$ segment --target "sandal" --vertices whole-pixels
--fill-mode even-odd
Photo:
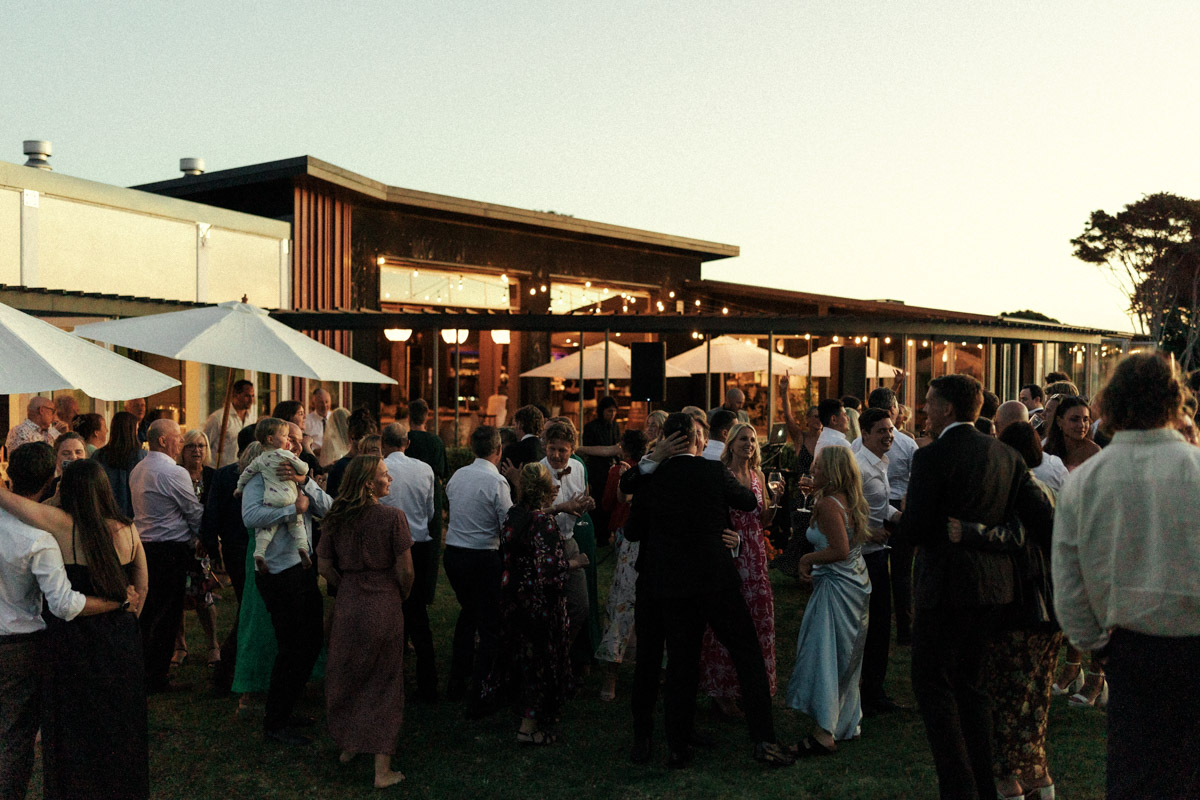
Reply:
[[[539,729],[531,732],[526,732],[518,731],[516,737],[518,744],[540,746],[551,745],[557,742],[558,738],[555,734],[543,729]]]
[[[753,756],[755,760],[766,765],[778,767],[791,766],[796,760],[796,756],[785,750],[775,743],[762,741],[755,745]]]
[[[789,748],[788,753],[796,758],[801,758],[832,755],[837,752],[837,747],[830,748],[823,745],[814,737],[810,735],[797,744]]]

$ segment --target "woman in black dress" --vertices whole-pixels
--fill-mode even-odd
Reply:
[[[138,607],[65,621],[49,618],[45,639],[47,670],[44,693],[42,735],[45,797],[49,800],[141,800],[148,797],[147,710],[141,642],[136,616],[148,582],[144,551],[133,524],[118,511],[104,471],[92,460],[73,461],[64,469],[60,489],[61,509],[30,501],[0,489],[0,505],[22,521],[52,533],[58,544],[74,591],[124,602],[128,585],[136,587]]]
[[[138,418],[125,410],[115,414],[110,425],[110,432],[108,444],[96,450],[92,457],[103,469],[120,513],[129,518],[133,518],[133,512],[129,478],[130,472],[146,454],[138,438]]]

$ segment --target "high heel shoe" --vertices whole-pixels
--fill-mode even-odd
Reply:
[[[1085,681],[1085,676],[1084,671],[1080,668],[1075,677],[1067,686],[1061,687],[1057,681],[1051,686],[1052,695],[1056,696],[1069,695],[1073,695],[1082,689]],[[1069,667],[1082,667],[1080,662],[1066,662],[1065,666]]]
[[[1081,692],[1077,692],[1068,699],[1069,705],[1073,707],[1093,707],[1101,710],[1107,706],[1109,695],[1109,688],[1106,680],[1102,678],[1101,689],[1095,698],[1089,698]]]

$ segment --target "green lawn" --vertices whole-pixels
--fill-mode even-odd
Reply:
[[[659,734],[653,765],[636,768],[625,759],[630,745],[628,695],[633,665],[624,666],[615,703],[598,700],[598,674],[564,712],[561,743],[547,748],[520,747],[514,742],[516,720],[504,711],[482,721],[465,721],[457,704],[409,705],[395,763],[408,779],[389,794],[425,798],[671,798],[836,798],[840,800],[936,797],[936,779],[918,715],[911,713],[864,721],[862,739],[842,745],[838,755],[771,771],[753,762],[744,725],[719,720],[703,699],[696,723],[718,741],[714,751],[699,751],[693,768],[679,772],[665,770],[666,745]],[[236,700],[212,698],[207,691],[208,668],[193,661],[180,669],[179,680],[195,683],[191,693],[150,698],[151,785],[154,798],[333,798],[376,797],[369,756],[341,767],[332,741],[320,726],[313,746],[292,749],[264,743],[261,736],[261,709],[239,717]],[[1060,697],[1051,712],[1050,758],[1060,797],[1071,800],[1104,796],[1104,714],[1070,709]],[[790,673],[805,594],[797,582],[774,573],[781,694]],[[432,614],[444,688],[456,604],[443,575]],[[888,689],[896,699],[911,705],[907,648],[893,648]],[[777,697],[776,725],[782,741],[794,741],[809,730],[808,719],[782,708]],[[324,719],[320,686],[311,685],[303,711]],[[236,604],[229,589],[221,597],[219,628],[226,631]],[[601,549],[601,602],[614,564],[607,547]],[[189,641],[199,657],[201,640],[193,615],[189,614]],[[40,797],[40,777],[29,796]]]

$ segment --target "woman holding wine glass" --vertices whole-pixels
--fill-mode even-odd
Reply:
[[[721,459],[739,481],[754,492],[758,500],[757,508],[752,512],[731,511],[731,520],[739,540],[735,549],[735,563],[742,581],[742,593],[754,623],[762,651],[771,694],[776,692],[774,607],[768,571],[764,530],[774,516],[779,495],[778,489],[773,488],[774,496],[766,497],[767,484],[760,466],[760,456],[755,429],[751,424],[738,423],[730,430]],[[739,696],[739,684],[734,666],[725,648],[718,642],[710,629],[705,634],[701,662],[701,686],[713,698],[720,710],[728,716],[742,716],[735,702]],[[782,475],[772,472],[774,486],[782,485]]]

